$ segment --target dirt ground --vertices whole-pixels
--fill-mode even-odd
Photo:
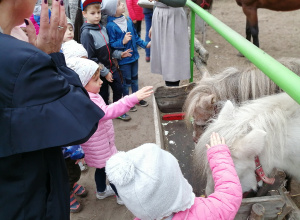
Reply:
[[[300,54],[300,25],[300,11],[288,12],[277,12],[261,9],[259,9],[259,15],[260,41],[261,49],[275,58],[286,57],[298,57]],[[155,142],[155,138],[153,114],[153,108],[152,97],[146,100],[150,103],[148,107],[143,107],[137,106],[138,112],[129,112],[133,120],[126,122],[116,119],[114,121],[116,140],[116,145],[119,150],[124,151],[134,148],[144,143]],[[71,214],[71,220],[131,220],[135,217],[123,206],[117,205],[115,197],[110,197],[103,200],[97,200],[95,196],[94,169],[89,167],[89,170],[82,173],[81,180],[78,182],[83,185],[90,191],[86,198],[77,198],[83,206],[83,210],[79,213]],[[237,51],[211,28],[207,27],[205,40],[211,42],[203,46],[209,51],[208,69],[212,75],[230,66],[245,67],[250,64],[247,59],[237,56]],[[234,0],[218,0],[213,4],[212,14],[237,32],[244,36],[245,30],[245,17],[240,7],[236,4]],[[155,88],[164,84],[161,76],[150,73],[150,64],[145,62],[145,53],[142,48],[139,52],[140,53],[139,68],[139,84],[140,88],[146,85],[153,85]],[[144,39],[144,32],[145,24],[143,21],[142,28],[142,36]],[[195,78],[196,80],[201,77],[196,73]],[[199,36],[200,43],[202,40],[200,34]]]

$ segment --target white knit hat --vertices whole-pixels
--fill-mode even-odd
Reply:
[[[72,57],[88,57],[88,54],[86,50],[82,45],[78,43],[74,40],[70,40],[62,44],[62,48],[61,48],[66,60],[67,60]]]
[[[109,181],[113,183],[116,187],[119,195],[128,209],[138,218],[142,220],[159,220],[170,215],[190,208],[194,203],[195,196],[191,186],[183,176],[176,158],[168,152],[163,150],[155,144],[146,144],[126,152],[119,152],[111,157],[106,164],[106,171]]]
[[[102,3],[101,11],[102,13],[107,15],[110,16],[114,16],[116,13],[118,0],[103,0]]]
[[[88,83],[99,67],[99,65],[95,62],[91,60],[83,58],[75,57],[73,57],[67,60],[66,61],[67,66],[72,69],[78,74],[82,84],[84,87]]]

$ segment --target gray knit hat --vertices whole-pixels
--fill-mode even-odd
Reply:
[[[74,31],[74,25],[70,18],[67,18],[67,24],[71,24],[73,28]]]
[[[110,16],[114,16],[116,13],[118,0],[103,0],[102,2],[102,6],[101,11],[102,13]]]

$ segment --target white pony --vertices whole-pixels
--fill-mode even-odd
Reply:
[[[234,105],[231,101],[227,101],[219,114],[218,119],[213,119],[197,143],[195,151],[195,162],[198,163],[197,169],[207,174],[207,179],[206,194],[208,195],[212,193],[214,189],[214,185],[210,170],[208,167],[205,144],[209,142],[209,137],[212,132],[217,132],[226,139],[226,143],[230,149],[235,166],[243,188],[243,193],[252,189],[257,191],[257,182],[255,174],[255,162],[254,157],[259,156],[260,161],[267,177],[275,167],[283,170],[300,181],[300,105],[284,92],[279,94],[270,96],[246,102],[239,107]]]
[[[184,105],[184,110],[186,113],[186,119],[188,124],[190,118],[193,117],[195,122],[194,125],[194,140],[196,142],[202,133],[206,125],[208,120],[218,114],[219,108],[219,102],[230,100],[239,103],[249,100],[251,100],[270,95],[282,92],[282,91],[273,81],[254,65],[250,65],[250,67],[244,69],[240,69],[233,67],[228,68],[221,72],[212,76],[207,76],[201,79],[189,94]],[[300,59],[296,58],[282,58],[278,60],[293,72],[300,76]]]

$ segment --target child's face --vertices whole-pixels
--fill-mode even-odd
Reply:
[[[100,78],[100,68],[98,68],[96,72],[85,87],[85,89],[89,92],[96,94],[100,92],[100,89],[103,83],[103,82]]]
[[[67,24],[67,28],[65,33],[64,35],[63,42],[66,42],[72,40],[74,37],[74,33],[73,26],[71,24]]]
[[[120,17],[125,11],[125,5],[122,1],[121,3],[120,0],[118,0],[116,12],[115,17]]]
[[[99,23],[101,19],[101,8],[97,5],[89,5],[85,11],[83,11],[83,16],[87,19],[87,23],[94,24],[99,24]]]

